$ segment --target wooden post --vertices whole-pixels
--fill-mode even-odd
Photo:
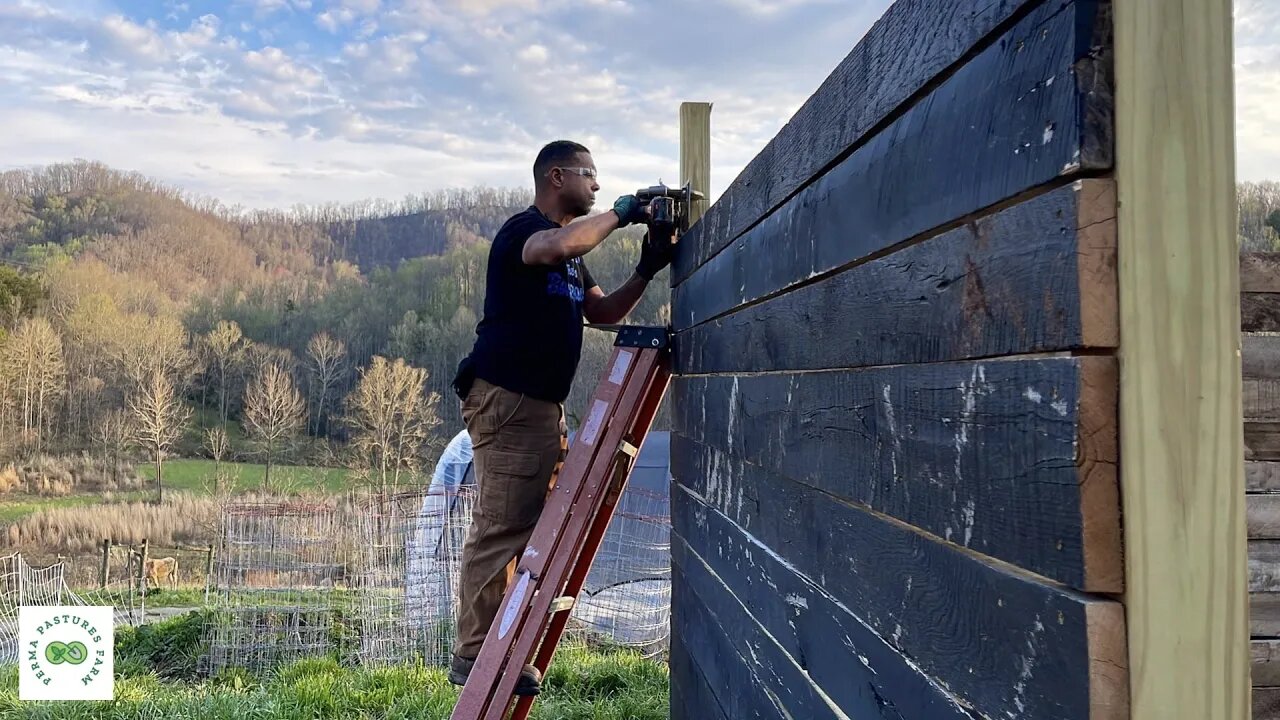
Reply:
[[[205,603],[208,604],[208,597],[212,578],[214,555],[214,547],[212,543],[207,546],[206,571],[205,580],[206,584],[205,593]]]
[[[1233,720],[1250,717],[1250,706],[1237,245],[1235,228],[1231,0],[1118,0],[1114,3],[1121,356],[1120,453],[1124,519],[1131,707],[1133,720]]]
[[[111,546],[111,542],[110,538],[105,538],[102,543],[103,549],[103,555],[99,573],[100,589],[105,589],[109,581],[109,563]]]
[[[140,559],[139,564],[137,578],[140,584],[140,591],[145,595],[147,587],[146,582],[146,572],[145,570],[148,552],[148,541],[145,537],[141,543]]]
[[[693,189],[702,193],[705,199],[691,203],[689,225],[695,224],[705,211],[709,204],[708,199],[710,195],[710,117],[712,104],[703,102],[683,102],[680,107],[680,186],[690,182]]]

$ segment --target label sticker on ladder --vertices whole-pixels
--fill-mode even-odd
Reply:
[[[530,578],[529,572],[525,571],[521,575],[513,591],[511,599],[504,612],[499,629],[499,639],[505,638],[516,618],[516,614],[521,606],[529,584]]]
[[[625,378],[632,359],[632,352],[627,350],[620,351],[608,377],[609,382],[616,385],[621,385]]]
[[[587,419],[582,428],[582,439],[585,444],[592,445],[596,440],[598,435],[606,413],[608,409],[608,403],[603,400],[596,399],[594,403]]]

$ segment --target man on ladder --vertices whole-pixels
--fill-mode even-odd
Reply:
[[[618,228],[647,220],[650,214],[642,200],[632,194],[619,197],[611,210],[570,225],[590,211],[599,188],[592,156],[585,146],[558,140],[543,147],[534,163],[535,197],[533,205],[508,219],[495,237],[489,253],[484,311],[472,352],[460,363],[454,385],[472,442],[479,494],[463,552],[457,638],[448,679],[457,685],[465,685],[541,512],[557,465],[563,458],[566,432],[563,409],[580,357],[584,317],[589,323],[616,324],[634,309],[654,275],[671,262],[672,249],[645,242],[634,276],[607,296],[592,279],[582,258]],[[519,697],[539,694],[542,677],[535,666],[526,664],[514,689]]]

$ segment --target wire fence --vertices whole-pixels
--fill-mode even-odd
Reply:
[[[272,670],[283,662],[328,654],[334,647],[335,588],[346,574],[342,556],[342,536],[333,505],[300,501],[231,503],[223,508],[220,537],[207,594],[209,610],[204,630],[209,649],[206,669],[213,673],[228,667],[241,667],[257,673]]]
[[[456,637],[454,622],[458,603],[457,585],[463,545],[469,528],[475,496],[473,488],[432,487],[388,496],[365,497],[358,509],[359,548],[354,576],[354,599],[360,631],[356,659],[363,664],[385,664],[420,659],[428,665],[446,666]]]
[[[0,664],[16,662],[18,655],[18,609],[22,606],[113,606],[116,625],[137,625],[143,622],[145,611],[145,600],[136,583],[125,572],[117,581],[110,581],[98,589],[73,590],[68,583],[69,562],[63,560],[41,567],[32,566],[20,552],[0,557]],[[121,555],[126,566],[130,563],[128,556]]]

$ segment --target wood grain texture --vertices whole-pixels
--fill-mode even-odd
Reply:
[[[1280,379],[1280,335],[1254,334],[1244,333],[1241,337],[1241,354],[1242,374],[1244,378],[1255,379]]]
[[[1115,55],[1121,333],[1121,452],[1126,565],[1126,597],[1134,720],[1245,719],[1250,709],[1245,506],[1242,458],[1239,265],[1235,244],[1222,239],[1236,237],[1231,0],[1125,1],[1115,3]]]
[[[1251,538],[1248,543],[1248,565],[1249,571],[1248,586],[1249,592],[1280,592],[1280,540],[1270,539],[1253,539],[1251,534]]]
[[[1246,504],[1247,534],[1250,539],[1280,539],[1280,494],[1248,494],[1245,498]]]
[[[1116,483],[1116,363],[1106,356],[939,364],[818,373],[680,377],[673,383],[672,430],[810,486],[890,515],[952,541],[1078,588],[1114,592],[1122,588],[1118,489]]]
[[[1261,461],[1250,461],[1245,463],[1246,492],[1257,492],[1280,491],[1280,463]]]
[[[1242,383],[1242,405],[1246,422],[1255,421],[1268,421],[1275,422],[1280,421],[1280,379],[1253,379],[1245,378]]]
[[[963,63],[976,47],[994,40],[1002,26],[1022,15],[1036,0],[900,0],[891,6],[770,142],[746,166],[682,244],[682,250],[673,267],[673,284],[683,280],[696,268],[876,130],[951,69]]]
[[[679,109],[680,131],[680,187],[690,183],[693,190],[703,193],[704,199],[691,202],[689,210],[689,226],[695,225],[704,213],[709,202],[711,150],[710,119],[712,104],[703,102],[683,102]]]
[[[1243,430],[1244,456],[1246,460],[1255,461],[1275,461],[1280,460],[1280,422],[1262,421],[1250,421],[1244,423]]]
[[[697,587],[704,601],[733,621],[733,628],[757,626],[797,663],[835,706],[852,717],[889,717],[968,720],[972,717],[954,695],[903,656],[901,651],[807,577],[796,571],[788,562],[728,522],[721,529],[736,535],[744,556],[735,556],[729,546],[715,544],[711,535],[696,528],[688,541],[675,532],[672,539],[673,565],[679,567],[685,582]],[[705,510],[702,499],[677,489],[671,502],[690,504],[695,515]],[[690,547],[689,541],[703,549],[704,558]]]
[[[1258,688],[1271,687],[1280,687],[1280,640],[1274,639],[1254,639],[1250,644],[1252,664],[1251,679],[1256,692]]]
[[[1275,637],[1280,636],[1280,593],[1262,592],[1252,592],[1248,594],[1249,604],[1249,627],[1250,635],[1256,637]]]
[[[1042,4],[897,120],[714,257],[674,290],[672,323],[680,331],[853,262],[863,261],[896,245],[1003,202],[1033,188],[1082,171],[1111,167],[1111,116],[1090,111],[1090,103],[1110,98],[1109,67],[1092,70],[1095,34],[1104,35],[1111,30],[1106,14],[1095,0],[1080,0]]]
[[[1240,254],[1240,290],[1244,293],[1280,293],[1280,253],[1274,252],[1248,252]]]
[[[1105,179],[1075,182],[900,251],[679,333],[676,344],[676,368],[682,373],[748,372],[784,369],[816,369],[940,361],[1089,347],[1115,347],[1118,343],[1114,184]]]
[[[865,678],[860,665],[873,669],[878,692],[888,703],[920,692],[899,684],[913,678],[876,643],[886,643],[983,717],[1127,718],[1123,615],[1120,604],[1071,591],[986,562],[979,556],[715,450],[675,436],[680,450],[674,454],[673,531],[694,547],[705,548],[704,559],[784,645],[805,658],[809,673],[838,687],[841,679],[858,690]],[[850,615],[865,624],[880,640],[868,641],[866,633],[851,633]],[[908,718],[949,717],[938,709],[903,713]],[[833,628],[829,597],[846,610],[835,617],[841,623]]]
[[[702,671],[686,649],[687,639],[685,633],[680,631],[683,624],[683,606],[687,592],[683,586],[683,581],[678,569],[673,569],[672,578],[673,587],[671,624],[673,631],[670,636],[668,665],[670,681],[669,707],[671,720],[731,720],[725,714],[714,691],[708,683]]]
[[[1252,720],[1280,720],[1280,688],[1259,688],[1254,690],[1252,700]]]
[[[699,593],[690,582],[684,566],[672,565],[673,581],[681,583],[680,601],[672,607],[672,632],[681,634],[684,650],[702,673],[719,707],[727,718],[770,720],[785,717],[842,720],[835,710],[824,702],[802,670],[783,654],[768,636],[763,635],[740,612],[724,616],[726,606],[737,601],[723,590]],[[709,609],[704,600],[704,594],[719,603],[720,615]]]

